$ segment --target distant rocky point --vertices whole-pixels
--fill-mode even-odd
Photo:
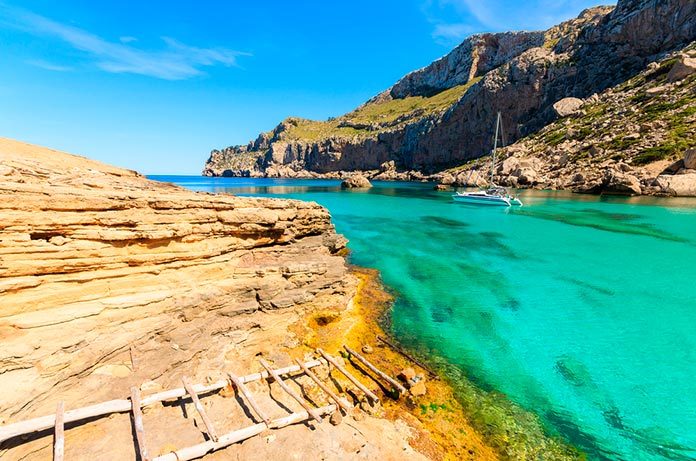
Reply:
[[[534,155],[518,154],[526,162],[516,182],[510,178],[509,184],[524,187],[568,188],[590,192],[643,193],[675,193],[680,195],[687,189],[654,183],[664,162],[675,162],[696,145],[693,129],[694,41],[696,37],[696,2],[689,0],[620,0],[616,7],[598,7],[585,10],[578,17],[544,31],[481,34],[470,37],[444,57],[402,78],[398,83],[348,114],[323,122],[290,117],[245,146],[234,146],[212,152],[202,174],[212,176],[286,177],[330,177],[342,179],[359,170],[369,179],[400,180],[438,179],[432,175],[453,174],[471,167],[470,163],[490,151],[496,111],[502,111],[505,137],[511,152],[535,145]],[[629,110],[638,129],[630,134],[638,138],[613,142],[612,121],[619,122],[622,117],[606,118],[607,124],[582,123],[583,118],[600,116],[595,113],[587,114],[588,107],[601,101],[609,114],[613,104],[622,115]],[[567,146],[569,150],[562,175],[548,174],[544,167]],[[575,140],[599,162],[577,162],[574,148],[560,143]],[[582,139],[573,131],[560,133],[572,119],[585,128]],[[612,159],[627,166],[616,167],[616,173],[605,173],[604,161]],[[661,99],[672,107],[651,105],[640,97]],[[559,132],[551,140],[537,137],[552,130],[554,125]],[[665,136],[656,136],[653,129],[640,130],[641,123],[653,126]],[[579,188],[580,178],[572,184],[567,177],[581,174],[585,185]],[[649,81],[636,81],[638,75],[654,75]],[[620,95],[628,94],[635,99],[619,100]],[[622,177],[618,173],[635,177],[638,182]],[[671,98],[676,91],[683,97]]]

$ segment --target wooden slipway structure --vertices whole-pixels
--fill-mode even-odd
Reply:
[[[338,411],[347,412],[353,410],[353,405],[333,392],[311,369],[326,366],[337,370],[343,375],[373,404],[379,403],[379,397],[360,382],[333,357],[322,350],[317,348],[317,358],[306,362],[297,360],[295,365],[274,369],[264,360],[258,360],[264,371],[241,376],[228,372],[228,378],[206,385],[193,383],[186,377],[182,377],[182,387],[168,390],[142,397],[137,387],[131,388],[130,398],[113,400],[66,411],[63,402],[59,402],[55,414],[0,426],[0,442],[54,428],[53,461],[63,461],[65,445],[64,431],[66,423],[86,424],[90,421],[116,413],[130,412],[136,452],[142,461],[181,461],[197,459],[209,453],[248,439],[268,430],[276,430],[290,425],[312,420],[320,424],[326,416]],[[176,450],[166,454],[154,457],[148,450],[146,427],[143,423],[143,408],[153,404],[189,397],[204,426],[206,442]],[[255,424],[223,434],[218,433],[200,400],[228,386],[233,386],[253,412]],[[303,411],[295,412],[285,416],[273,419],[261,409],[246,384],[262,380],[275,381],[293,399],[302,407]],[[306,375],[330,398],[331,402],[317,408],[312,406],[284,382],[285,378]],[[358,353],[344,345],[346,352],[388,384],[397,396],[407,391],[399,382],[380,370]]]

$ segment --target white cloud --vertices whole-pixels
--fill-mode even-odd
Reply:
[[[129,73],[143,75],[168,80],[181,80],[203,74],[202,67],[221,65],[228,67],[237,65],[237,57],[248,56],[251,54],[222,48],[201,48],[185,45],[171,38],[162,37],[165,47],[161,50],[145,50],[132,45],[131,37],[121,37],[120,42],[112,42],[82,29],[57,22],[43,16],[24,10],[13,8],[3,8],[0,2],[0,9],[9,10],[14,27],[35,35],[48,36],[62,41],[85,54],[99,68],[110,73]]]
[[[137,41],[137,39],[136,37],[128,36],[122,36],[118,39],[123,43],[129,43]]]
[[[72,67],[55,64],[41,59],[31,59],[24,62],[28,63],[27,64],[47,70],[59,72],[66,72],[74,70]]]
[[[475,31],[470,25],[463,23],[450,23],[452,24],[443,23],[435,24],[434,30],[431,35],[437,42],[445,45],[449,45],[460,42],[469,35]]]

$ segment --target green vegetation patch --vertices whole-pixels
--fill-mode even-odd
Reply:
[[[412,96],[400,99],[392,99],[368,103],[341,117],[324,121],[315,121],[303,119],[288,119],[292,126],[284,133],[287,139],[298,139],[310,141],[317,141],[333,137],[345,138],[364,137],[376,134],[388,128],[405,123],[414,121],[427,116],[442,113],[454,104],[474,85],[480,81],[482,77],[477,77],[464,84],[453,87],[428,97],[418,96]]]
[[[659,145],[651,147],[645,149],[633,159],[633,164],[638,165],[645,165],[656,161],[679,157],[683,155],[685,151],[696,146],[696,127],[693,122],[685,121],[672,127],[663,143]]]
[[[412,96],[401,99],[394,99],[365,105],[342,117],[346,120],[356,124],[387,123],[393,122],[402,117],[425,115],[444,111],[460,99],[468,90],[472,86],[482,78],[478,76],[465,84],[456,86],[438,93],[430,97]]]

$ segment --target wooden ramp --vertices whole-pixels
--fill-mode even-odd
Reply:
[[[305,362],[297,360],[295,365],[274,369],[263,360],[259,361],[264,371],[237,377],[232,371],[227,373],[228,378],[206,385],[192,383],[188,377],[182,377],[182,387],[167,390],[147,396],[141,396],[138,387],[131,388],[130,398],[107,401],[93,405],[70,410],[65,410],[63,402],[59,403],[55,414],[0,426],[0,442],[41,431],[54,429],[54,442],[53,461],[64,461],[65,440],[64,433],[66,423],[77,423],[70,426],[86,424],[90,421],[116,413],[130,413],[134,435],[135,451],[142,461],[182,461],[200,458],[206,454],[253,437],[267,430],[276,430],[290,425],[312,420],[319,425],[326,416],[338,411],[348,412],[353,409],[353,405],[332,391],[311,369],[323,366],[336,369],[352,383],[374,404],[380,399],[349,372],[332,356],[318,348],[318,358]],[[176,400],[183,398],[190,398],[205,430],[206,442],[179,449],[160,456],[153,456],[148,446],[147,428],[143,422],[143,408],[156,403]],[[257,423],[225,433],[219,434],[200,399],[229,386],[236,388],[239,398],[247,404]],[[285,393],[300,405],[303,410],[273,419],[263,410],[247,387],[247,383],[262,380],[275,381]],[[314,406],[285,383],[285,379],[305,375],[332,400],[322,406]],[[357,353],[346,347],[347,351],[399,392],[406,391],[395,380],[379,370]]]

